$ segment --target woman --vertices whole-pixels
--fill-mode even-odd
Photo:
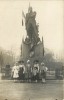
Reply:
[[[28,82],[31,82],[32,72],[32,70],[30,60],[27,60],[27,65],[26,63],[27,70]]]
[[[22,82],[25,78],[25,68],[24,61],[21,61],[19,64],[19,80],[22,80]]]
[[[48,69],[44,64],[42,61],[41,66],[41,72],[42,82],[45,83],[46,81],[46,72]]]
[[[18,80],[19,76],[18,71],[19,73],[19,65],[18,67],[17,63],[13,66],[12,70],[14,82]]]

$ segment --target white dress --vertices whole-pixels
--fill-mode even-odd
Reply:
[[[13,74],[13,78],[18,78],[19,76],[18,74],[19,70],[19,66],[14,66],[12,70]]]

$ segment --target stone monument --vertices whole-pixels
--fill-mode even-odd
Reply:
[[[24,39],[22,39],[21,49],[21,53],[20,60],[24,60],[26,62],[28,59],[31,60],[32,64],[34,61],[34,60],[38,60],[39,62],[43,61],[44,51],[43,36],[42,38],[42,42],[39,37],[39,36],[38,32],[39,33],[38,29],[39,25],[37,24],[35,19],[36,17],[36,12],[31,9],[33,8],[29,6],[28,10],[28,14],[27,12],[25,16],[23,12],[22,13],[25,20],[25,26],[27,34],[26,38]],[[22,26],[23,24],[23,19],[22,21]]]

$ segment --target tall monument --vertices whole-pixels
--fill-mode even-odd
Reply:
[[[43,37],[42,38],[42,42],[39,37],[39,33],[38,29],[39,25],[37,24],[35,19],[36,17],[36,13],[37,12],[33,11],[32,7],[29,6],[28,10],[28,14],[27,12],[25,16],[23,12],[22,13],[25,20],[25,26],[27,35],[25,39],[22,39],[21,50],[21,55],[20,59],[25,61],[26,62],[29,58],[33,64],[34,59],[35,60],[39,60],[40,63],[43,59],[44,54],[44,50]],[[23,24],[23,19],[22,21],[22,26]]]

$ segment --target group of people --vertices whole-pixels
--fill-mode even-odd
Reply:
[[[45,82],[46,78],[46,72],[48,69],[43,62],[40,64],[39,63],[36,59],[36,62],[35,60],[33,66],[31,65],[31,61],[29,60],[28,59],[26,64],[24,64],[24,61],[20,61],[13,66],[12,69],[12,76],[15,82],[17,80],[24,81],[25,80],[29,82],[33,81],[38,82],[36,81],[40,80],[40,76],[41,77],[41,81],[44,82]]]

